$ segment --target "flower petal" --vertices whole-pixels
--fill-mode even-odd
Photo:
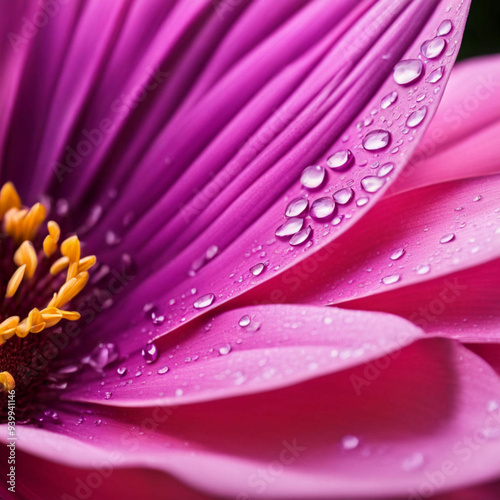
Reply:
[[[64,426],[47,422],[42,429],[19,425],[17,447],[37,455],[73,466],[98,467],[109,461],[110,452],[123,458],[119,467],[143,467],[166,471],[192,487],[218,497],[253,497],[264,494],[265,498],[314,498],[381,497],[426,495],[491,479],[498,474],[500,450],[498,446],[499,414],[490,401],[498,399],[500,379],[483,360],[460,345],[445,339],[420,340],[403,349],[398,357],[380,365],[368,364],[276,391],[201,404],[138,409],[94,407],[86,414],[74,406],[57,408]],[[353,376],[366,381],[360,389],[363,397],[356,393]],[[363,466],[363,481],[359,480],[360,462]],[[5,440],[6,432],[0,432],[1,439]]]

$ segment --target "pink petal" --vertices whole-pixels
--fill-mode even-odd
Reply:
[[[168,408],[123,409],[96,407],[89,413],[79,413],[77,407],[57,408],[63,425],[47,423],[40,429],[24,426],[18,428],[18,448],[51,460],[79,467],[99,467],[114,451],[124,459],[118,467],[143,467],[166,471],[190,486],[220,498],[246,495],[252,498],[264,493],[266,498],[287,498],[408,497],[415,491],[422,495],[465,486],[491,479],[498,474],[500,415],[492,402],[499,399],[500,379],[485,362],[462,346],[444,339],[421,340],[403,349],[395,359],[387,355],[378,366],[374,362],[280,390],[207,403]],[[366,382],[361,387],[354,385],[357,377]],[[363,468],[363,478],[360,482],[360,463]],[[5,440],[6,432],[0,432],[1,439]]]
[[[366,362],[409,344],[422,336],[422,332],[410,323],[394,316],[329,308],[287,305],[244,307],[228,311],[194,325],[189,325],[181,332],[164,337],[155,343],[160,357],[152,364],[147,365],[140,349],[132,351],[131,346],[135,339],[120,342],[121,349],[128,343],[128,358],[106,370],[106,377],[92,370],[87,371],[61,395],[64,399],[122,406],[142,406],[189,403],[272,390]],[[118,365],[128,368],[125,377],[117,373]]]

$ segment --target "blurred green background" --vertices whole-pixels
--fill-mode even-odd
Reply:
[[[458,59],[463,59],[485,54],[496,53],[500,53],[500,0],[472,0],[471,6],[464,37]]]

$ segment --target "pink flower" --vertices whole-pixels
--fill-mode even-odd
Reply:
[[[77,319],[62,302],[62,286],[76,275],[86,282],[88,260],[82,263],[78,239],[61,246],[51,230],[48,243],[63,255],[52,282],[48,270],[57,257],[45,248],[41,221],[32,232],[10,186],[0,203],[15,211],[4,216],[3,281],[5,290],[15,290],[2,304],[2,321],[16,316],[15,324],[0,324],[0,381],[4,388],[0,440],[11,447],[0,461],[2,498],[50,499],[330,498],[496,498],[498,471],[500,443],[499,258],[499,56],[458,64],[438,110],[459,47],[469,2],[409,1],[292,0],[284,2],[221,0],[74,2],[48,0],[43,4],[27,1],[1,7],[0,136],[2,182],[13,181],[26,204],[41,201],[66,238],[77,231],[86,255],[96,254],[99,264],[78,299],[68,294],[67,307],[81,314],[81,320],[47,328],[54,320]],[[37,373],[36,381],[22,378],[25,366]],[[7,390],[15,383],[15,403],[9,403]],[[25,265],[20,285],[11,274]],[[12,431],[11,413],[19,419]]]

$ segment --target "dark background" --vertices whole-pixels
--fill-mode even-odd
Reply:
[[[470,11],[465,31],[464,37],[458,59],[463,59],[490,53],[500,53],[500,0],[472,0]]]

